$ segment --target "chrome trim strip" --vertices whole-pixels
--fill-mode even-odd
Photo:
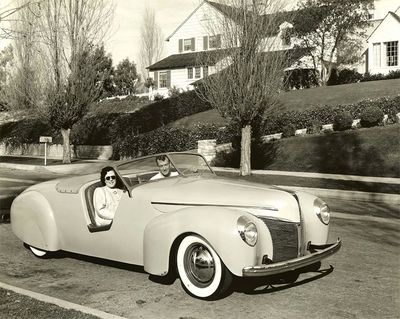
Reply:
[[[206,204],[186,203],[180,203],[162,202],[151,202],[151,204],[156,205],[167,205],[186,206],[205,206],[224,207],[233,207],[244,208],[244,209],[248,208],[253,209],[259,209],[273,211],[279,211],[279,209],[274,207],[251,206],[247,205],[238,205],[218,204]]]
[[[265,265],[248,266],[243,268],[242,273],[244,277],[261,276],[267,276],[286,272],[295,270],[315,263],[336,253],[341,247],[341,240],[338,238],[336,243],[331,244],[326,248],[320,251],[308,255],[293,259],[281,262]]]

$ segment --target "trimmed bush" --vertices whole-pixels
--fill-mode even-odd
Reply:
[[[337,114],[336,115],[333,122],[333,127],[334,131],[342,131],[350,129],[352,126],[352,124],[353,120],[351,114],[348,112],[344,111]]]
[[[361,119],[360,123],[362,127],[370,127],[377,126],[382,122],[384,115],[381,109],[372,106],[363,110],[361,113],[360,119]]]
[[[197,149],[197,141],[204,139],[217,139],[217,143],[226,143],[231,141],[233,132],[225,128],[220,128],[214,125],[198,125],[192,128],[181,128],[164,126],[150,132],[136,135],[135,133],[130,134],[126,134],[124,138],[113,143],[114,156],[116,160],[123,157],[136,157],[171,151],[182,151],[194,149]]]
[[[348,69],[346,68],[339,71],[335,70],[333,70],[332,74],[327,84],[331,86],[332,85],[348,84],[352,83],[356,83],[360,82],[363,78],[362,74],[353,69]]]
[[[372,100],[370,99],[361,101],[354,104],[331,106],[320,106],[308,109],[301,112],[295,111],[290,111],[268,115],[261,128],[261,135],[265,135],[272,134],[283,131],[284,127],[290,124],[294,125],[297,128],[310,128],[316,123],[326,124],[333,123],[335,116],[343,111],[349,112],[353,119],[361,117],[361,112],[368,107],[374,106],[382,110],[383,114],[388,114],[390,124],[396,122],[396,115],[400,110],[400,95],[393,97],[385,97]]]
[[[287,124],[289,125],[284,126],[282,130],[282,136],[285,137],[290,137],[295,135],[296,127],[292,124]]]

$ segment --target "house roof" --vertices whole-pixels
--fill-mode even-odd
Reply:
[[[206,3],[214,8],[225,16],[231,19],[236,22],[238,22],[239,10],[231,6],[206,0],[203,0],[200,4],[177,28],[173,32],[173,33],[166,38],[166,41],[170,41],[168,40],[188,21],[190,17],[194,15],[197,10],[205,3]],[[274,18],[273,23],[274,21],[274,26],[268,28],[269,30],[265,35],[276,35],[279,31],[279,27],[282,23],[286,21],[288,22],[292,22],[293,16],[294,11],[284,11],[282,12],[278,12],[273,14],[269,14],[263,15],[263,19],[269,19]],[[268,21],[265,22],[268,23]]]
[[[178,54],[171,55],[146,68],[151,71],[182,68],[199,65],[207,63],[207,65],[213,65],[222,59],[227,55],[229,50],[225,49],[221,49],[219,50],[215,50],[194,52]]]
[[[380,26],[383,22],[384,21],[390,16],[394,18],[394,19],[400,23],[400,16],[398,15],[400,12],[400,6],[395,12],[389,11],[387,14],[380,22],[371,33],[367,39],[368,42],[369,40],[374,33],[378,30]]]

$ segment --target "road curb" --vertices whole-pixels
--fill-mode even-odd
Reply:
[[[126,319],[126,318],[111,314],[95,309],[84,306],[53,297],[38,293],[27,290],[13,286],[0,282],[0,287],[7,290],[41,301],[47,303],[53,304],[65,309],[69,309],[84,313],[91,315],[96,316],[103,319]]]

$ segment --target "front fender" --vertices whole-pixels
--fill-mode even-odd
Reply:
[[[34,247],[48,251],[56,251],[60,249],[59,244],[58,233],[52,209],[46,198],[40,193],[36,191],[25,191],[13,201],[10,212],[11,224],[12,229],[15,235],[24,242]]]
[[[191,207],[182,209],[173,213],[166,213],[159,216],[153,220],[146,226],[144,236],[144,269],[149,273],[156,275],[166,275],[169,270],[169,260],[172,247],[176,239],[187,234],[196,234],[202,237],[212,246],[229,270],[234,274],[238,276],[242,276],[242,270],[245,266],[254,264],[262,259],[262,254],[269,250],[272,254],[272,243],[269,232],[262,231],[264,226],[262,221],[250,214],[242,211],[227,208],[213,207],[206,207]],[[240,236],[237,229],[237,221],[240,216],[246,216],[256,224],[258,231],[258,242],[253,248],[243,241]]]

